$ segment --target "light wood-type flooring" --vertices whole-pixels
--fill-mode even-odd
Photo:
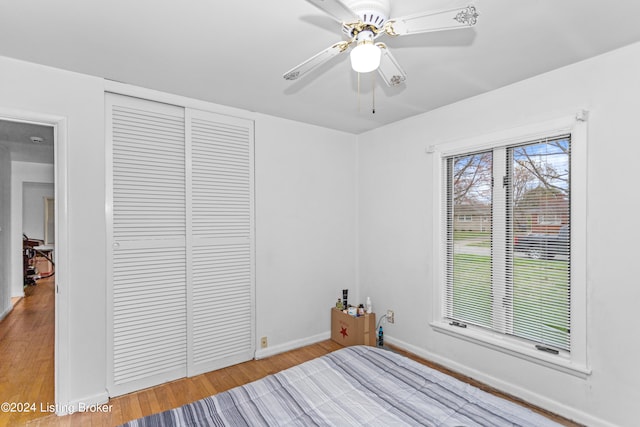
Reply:
[[[53,279],[41,280],[34,290],[34,294],[19,301],[12,312],[0,323],[0,402],[7,402],[35,404],[37,410],[30,412],[0,412],[0,426],[116,426],[130,420],[176,407],[255,380],[341,348],[339,344],[329,340],[259,360],[254,360],[194,377],[179,380],[111,399],[103,408],[107,412],[84,412],[61,417],[40,410],[42,405],[54,405],[53,359],[54,353],[54,304]],[[520,403],[533,409],[567,426],[579,425],[532,407],[516,400]],[[465,377],[453,375],[500,396],[515,400],[505,395]],[[446,371],[414,355],[395,349],[421,363]]]

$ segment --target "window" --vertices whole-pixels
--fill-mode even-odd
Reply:
[[[584,128],[579,123],[567,129],[541,132],[506,138],[501,133],[494,144],[489,135],[476,141],[458,143],[450,152],[441,152],[434,159],[438,162],[441,211],[440,217],[439,270],[435,278],[440,285],[436,291],[442,304],[432,325],[439,331],[504,350],[510,353],[573,373],[589,374],[586,363],[586,278],[585,251],[581,246],[585,244],[586,157]],[[460,217],[471,211],[487,212],[485,226],[470,232],[460,227]],[[574,154],[577,139],[578,143],[578,163]]]
[[[520,145],[498,148],[484,152],[451,156],[446,159],[446,192],[447,216],[453,216],[460,210],[467,210],[469,206],[484,206],[493,213],[492,228],[484,232],[456,233],[454,221],[447,220],[446,285],[446,317],[455,324],[465,325],[471,324],[531,341],[550,351],[570,351],[570,303],[569,233],[570,227],[570,135]],[[563,218],[563,225],[543,225],[537,220],[541,217]],[[495,183],[494,174],[504,177]]]

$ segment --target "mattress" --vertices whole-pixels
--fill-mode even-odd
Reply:
[[[365,346],[354,346],[339,350],[253,382],[177,408],[126,423],[126,427],[143,426],[387,426],[521,426],[542,427],[560,425],[531,410],[486,392],[389,350]]]

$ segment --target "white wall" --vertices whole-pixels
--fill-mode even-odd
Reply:
[[[66,118],[67,151],[64,159],[57,158],[57,165],[67,163],[67,168],[56,173],[57,179],[62,175],[68,182],[67,203],[59,208],[68,213],[68,271],[61,283],[58,299],[65,302],[60,314],[68,329],[57,333],[62,337],[59,362],[66,367],[58,377],[58,404],[100,401],[106,397],[106,267],[104,90],[118,88],[141,97],[151,93],[164,102],[188,102],[194,108],[210,109],[216,112],[255,119],[256,168],[256,238],[257,335],[269,337],[269,352],[275,352],[329,336],[329,309],[343,287],[355,286],[356,219],[355,188],[355,139],[353,135],[216,105],[108,82],[100,79],[0,57],[0,116],[20,117],[20,112],[36,113]],[[55,278],[60,279],[60,259]]]
[[[311,342],[329,338],[330,308],[341,294],[342,288],[349,288],[355,293],[356,218],[355,177],[355,136],[322,128],[265,116],[258,116],[256,120],[256,172],[255,177],[256,185],[257,295],[257,338],[267,336],[270,347],[257,353],[261,357]]]
[[[10,250],[10,236],[9,232],[11,223],[10,219],[11,205],[10,188],[11,190],[11,163],[9,149],[0,145],[0,320],[4,318],[11,309],[10,265],[11,261]]]
[[[54,184],[30,182],[24,184],[23,189],[22,207],[23,224],[22,231],[30,238],[44,241],[45,202],[45,198],[54,198]],[[53,180],[53,166],[51,172],[51,180]]]
[[[55,278],[59,288],[58,301],[64,301],[63,316],[69,327],[64,331],[57,331],[62,338],[61,358],[62,370],[57,378],[59,403],[65,403],[105,394],[105,303],[105,266],[104,155],[104,81],[100,79],[0,57],[0,116],[15,117],[33,114],[66,118],[67,152],[66,159],[56,159],[67,164],[65,175],[68,182],[68,205],[60,207],[68,213],[68,222],[71,226],[67,234],[69,271],[63,272],[58,268]]]
[[[636,117],[640,110],[640,43],[626,48],[540,76],[394,124],[359,137],[359,272],[362,291],[370,294],[379,308],[396,310],[396,323],[385,327],[390,340],[511,393],[589,425],[637,425],[636,405],[640,400],[640,371],[636,368],[640,342],[634,328],[640,289],[634,266],[637,262],[640,228],[634,223],[622,219],[639,208],[637,167],[640,156],[640,130]],[[437,207],[432,205],[431,157],[424,152],[427,146],[490,133],[573,114],[583,107],[590,111],[588,126],[587,293],[588,362],[593,372],[586,380],[434,331],[428,325],[433,319],[433,287],[440,285],[432,282],[432,220]]]

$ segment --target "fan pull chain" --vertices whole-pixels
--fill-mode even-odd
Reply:
[[[372,85],[372,114],[375,114],[375,80],[374,73],[371,73],[372,77],[371,79]]]
[[[361,111],[361,73],[357,73],[357,95],[358,113],[362,112]],[[371,82],[372,84],[372,114],[375,114],[375,78],[371,72],[372,76]]]
[[[361,74],[359,73],[357,73],[357,97],[358,109],[358,113],[362,112],[361,111],[360,92],[360,82]]]

